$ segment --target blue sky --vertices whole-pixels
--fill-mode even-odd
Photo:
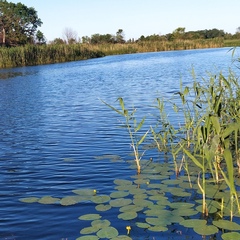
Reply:
[[[41,29],[48,41],[58,37],[63,37],[63,30],[68,27],[77,32],[78,37],[89,36],[96,33],[103,34],[116,34],[118,29],[123,29],[126,41],[131,38],[137,39],[142,35],[146,36],[154,34],[167,34],[179,27],[185,27],[186,31],[210,29],[215,28],[224,30],[226,32],[235,33],[237,28],[240,27],[240,13],[239,15],[240,4],[240,0],[15,0],[7,0],[15,3],[20,2],[30,7],[34,7],[37,11],[39,16],[43,22]]]

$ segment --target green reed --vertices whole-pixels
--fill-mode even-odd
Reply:
[[[124,101],[122,98],[118,98],[119,103],[121,108],[121,111],[102,100],[101,101],[110,108],[125,118],[125,122],[123,124],[124,127],[126,127],[129,135],[135,158],[135,160],[137,167],[137,169],[138,175],[141,171],[141,166],[140,161],[144,154],[144,152],[140,155],[139,148],[139,147],[143,142],[148,134],[149,131],[147,131],[142,135],[141,135],[139,140],[139,138],[138,133],[141,129],[145,121],[145,116],[138,124],[135,116],[136,110],[134,107],[131,111],[126,108],[125,107]]]
[[[25,66],[47,64],[64,62],[73,61],[92,58],[105,56],[102,52],[98,51],[93,51],[87,48],[80,44],[74,44],[70,45],[62,44],[57,45],[29,45],[17,47],[8,48],[2,47],[0,49],[0,68],[5,68]]]

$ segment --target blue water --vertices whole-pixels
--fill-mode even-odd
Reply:
[[[114,188],[113,180],[117,178],[127,178],[136,172],[124,161],[132,159],[130,145],[127,133],[124,129],[119,128],[121,117],[104,105],[100,100],[101,99],[117,107],[117,97],[123,97],[128,107],[137,107],[137,117],[147,116],[146,124],[154,124],[154,119],[151,115],[155,98],[161,96],[168,99],[179,87],[180,79],[184,86],[191,85],[193,79],[191,73],[193,68],[198,79],[222,72],[227,75],[229,67],[233,67],[231,53],[228,48],[214,49],[147,53],[113,56],[82,61],[50,65],[0,70],[0,217],[0,239],[76,239],[82,227],[78,219],[82,214],[88,213],[94,210],[95,205],[90,202],[71,206],[31,204],[22,203],[17,199],[32,196],[40,197],[48,195],[61,198],[70,194],[73,189],[82,188],[90,188],[95,189],[102,194],[109,194]],[[107,154],[119,155],[123,161],[114,162],[104,159],[100,161],[94,158]],[[119,226],[121,234],[125,234],[125,226],[115,223]],[[145,155],[157,157],[157,153],[150,151]]]

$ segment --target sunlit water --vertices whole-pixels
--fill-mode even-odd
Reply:
[[[84,227],[77,218],[83,214],[94,212],[94,204],[88,202],[66,207],[57,204],[53,205],[29,204],[20,202],[19,198],[33,196],[40,197],[48,195],[60,198],[72,194],[72,189],[83,188],[90,188],[95,189],[102,194],[109,194],[114,188],[113,180],[117,178],[127,179],[135,173],[125,161],[131,159],[131,151],[127,133],[123,128],[118,128],[122,119],[99,100],[101,99],[117,107],[117,97],[123,97],[128,107],[137,107],[137,117],[147,116],[146,125],[154,124],[154,117],[150,114],[155,112],[151,106],[155,104],[155,98],[160,96],[166,98],[171,97],[174,92],[178,91],[180,80],[186,85],[191,85],[193,79],[191,73],[193,68],[199,80],[209,74],[228,73],[229,67],[233,67],[231,53],[228,48],[216,49],[181,51],[136,54],[113,56],[83,61],[42,66],[7,69],[0,71],[0,177],[0,239],[75,239],[80,236],[79,232]],[[96,160],[96,157],[107,154],[119,155],[123,161]],[[113,226],[118,227],[120,234],[126,234],[125,225],[119,222],[113,222]],[[156,152],[148,151],[145,157],[158,156]],[[116,213],[109,211],[109,220]]]

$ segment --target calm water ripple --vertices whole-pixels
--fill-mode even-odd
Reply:
[[[173,93],[179,89],[180,78],[185,86],[192,83],[191,71],[193,66],[199,79],[207,76],[207,72],[217,73],[221,70],[226,74],[231,64],[231,55],[227,48],[215,49],[165,52],[111,56],[98,59],[60,64],[0,70],[0,166],[1,170],[0,181],[0,194],[1,198],[0,213],[0,239],[74,239],[79,236],[79,232],[81,228],[77,219],[80,215],[93,211],[95,206],[89,202],[67,207],[56,205],[24,204],[17,199],[32,196],[40,197],[49,195],[60,198],[72,194],[72,189],[83,188],[97,189],[101,194],[109,194],[114,188],[113,182],[114,178],[128,178],[136,172],[130,169],[125,161],[131,159],[131,151],[127,134],[122,128],[118,128],[120,117],[103,105],[99,98],[113,105],[118,97],[123,97],[128,105],[138,108],[137,117],[147,115],[147,124],[154,124],[155,118],[149,114],[155,111],[149,106],[154,104],[154,99],[159,96],[171,97]],[[96,157],[107,154],[119,155],[123,161],[112,162],[107,159],[96,161]],[[122,234],[126,232],[123,226],[118,226],[122,230]],[[145,157],[156,154],[151,151]]]

